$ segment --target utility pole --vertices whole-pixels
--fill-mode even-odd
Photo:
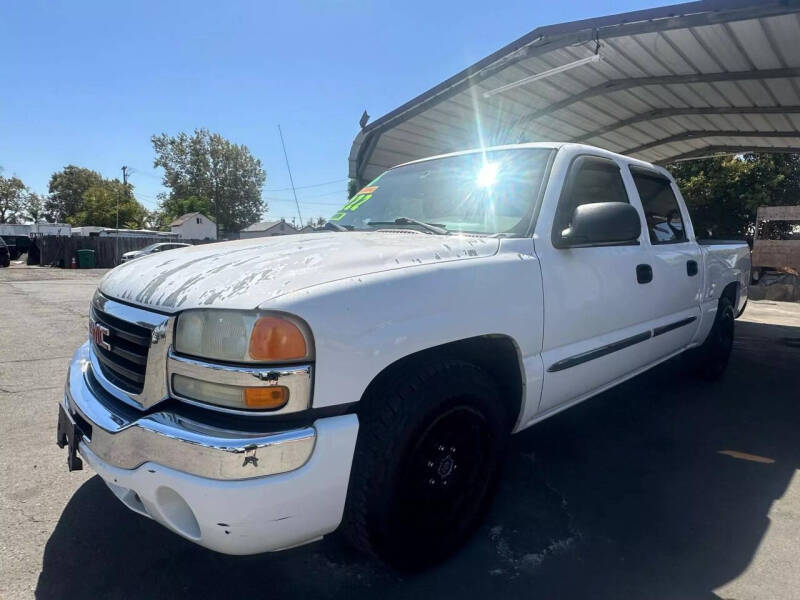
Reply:
[[[119,260],[119,209],[120,199],[118,193],[116,212],[116,225],[115,248],[115,265],[117,265]],[[123,182],[123,193],[127,196],[127,166],[122,166]]]
[[[298,201],[290,167],[283,137],[280,125],[278,125],[279,133],[285,158],[287,169],[289,176],[292,189],[297,209],[299,219],[301,226],[303,222]]]

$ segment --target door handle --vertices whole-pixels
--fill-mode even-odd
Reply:
[[[653,277],[653,273],[651,265],[646,264],[639,264],[636,268],[637,283],[642,284],[646,284],[652,281]]]
[[[698,263],[694,260],[689,260],[686,265],[687,275],[691,277],[697,275],[698,271]]]

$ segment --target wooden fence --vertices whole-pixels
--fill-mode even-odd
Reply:
[[[55,266],[69,268],[73,257],[77,260],[77,250],[84,249],[95,250],[95,267],[100,268],[110,268],[120,264],[120,258],[123,253],[134,250],[138,250],[154,243],[164,243],[175,242],[195,244],[209,243],[207,240],[172,240],[161,237],[92,237],[74,236],[70,237],[58,236],[44,236],[34,239],[40,254],[39,264],[46,266]]]

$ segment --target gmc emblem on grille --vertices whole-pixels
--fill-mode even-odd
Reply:
[[[110,344],[106,341],[106,337],[110,333],[108,328],[95,322],[94,320],[90,319],[88,327],[89,331],[89,338],[98,346],[108,351],[112,350]]]

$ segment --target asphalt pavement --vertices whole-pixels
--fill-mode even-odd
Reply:
[[[0,270],[0,599],[25,598],[310,598],[506,598],[793,599],[800,597],[800,477],[800,305],[764,301],[752,302],[736,326],[736,341],[729,369],[722,382],[708,383],[686,376],[679,361],[672,361],[515,436],[499,495],[486,521],[462,552],[440,567],[412,576],[392,572],[350,550],[338,536],[282,553],[233,558],[202,549],[125,508],[90,470],[67,473],[64,452],[55,446],[56,406],[61,396],[69,357],[86,336],[88,303],[103,270],[75,271],[20,267]]]

